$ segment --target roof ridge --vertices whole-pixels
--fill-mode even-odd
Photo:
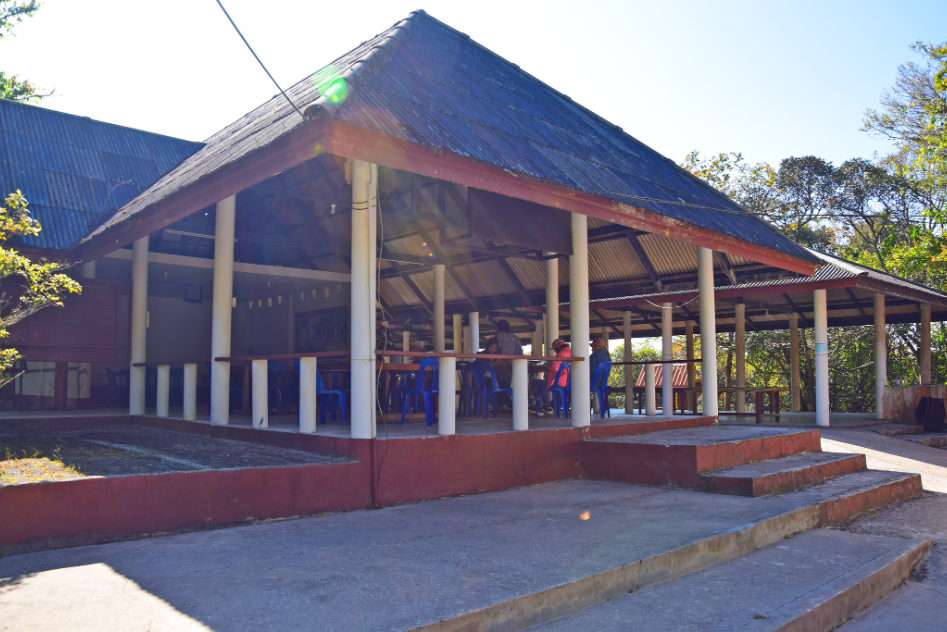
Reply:
[[[319,116],[325,113],[333,117],[342,108],[357,86],[358,80],[363,74],[370,73],[397,49],[420,18],[432,18],[424,11],[419,9],[411,12],[407,17],[397,22],[389,28],[376,35],[374,39],[384,36],[378,43],[373,46],[359,59],[353,61],[348,69],[342,73],[335,81],[340,78],[345,81],[346,91],[346,98],[338,102],[333,102],[324,91],[313,103],[306,107],[304,114],[307,119]]]
[[[928,291],[932,291],[940,294],[947,295],[947,293],[933,286],[928,286],[923,283],[882,270],[843,258],[837,255],[822,252],[812,248],[806,247],[804,248],[820,257],[825,257],[834,260],[826,263],[847,269],[853,267],[862,269],[856,273],[863,275],[867,275],[873,272],[899,281],[906,282]]]
[[[0,99],[0,107],[7,106],[23,107],[51,115],[60,116],[64,117],[134,132],[141,133],[177,141],[181,142],[204,145],[204,141],[197,141],[185,139],[178,137],[110,122],[97,119],[87,116],[74,114],[69,112],[65,112],[33,104],[24,103],[8,99]]]

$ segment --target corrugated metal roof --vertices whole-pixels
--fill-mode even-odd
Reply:
[[[11,243],[54,249],[64,249],[73,245],[149,186],[204,145],[6,100],[0,100],[0,191],[4,197],[18,188],[28,200],[33,216],[40,221],[43,229],[38,236],[19,239]]]
[[[302,110],[317,104],[339,121],[419,145],[435,148],[554,184],[640,207],[802,259],[810,259],[806,251],[726,197],[621,130],[455,30],[419,10],[286,91]],[[224,166],[288,134],[305,123],[279,95],[210,138],[206,147],[117,213],[104,226],[113,225]],[[323,94],[326,82],[340,75],[347,81],[348,96],[338,109]]]

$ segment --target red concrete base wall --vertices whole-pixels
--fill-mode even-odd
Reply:
[[[453,496],[497,491],[523,486],[581,477],[580,444],[583,437],[583,429],[559,429],[529,432],[443,436],[377,441],[375,449],[376,478],[376,503],[382,506]]]
[[[915,423],[914,414],[921,397],[925,396],[943,399],[947,399],[947,385],[937,384],[938,385],[914,386],[886,386],[884,394],[884,409],[886,417],[902,423]]]
[[[84,536],[88,542],[121,534],[161,532],[328,511],[365,508],[370,505],[370,473],[363,462],[137,475],[5,486],[0,488],[0,550],[33,544],[68,542],[70,536]]]

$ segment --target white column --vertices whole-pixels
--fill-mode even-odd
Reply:
[[[480,349],[473,349],[471,334],[471,327],[467,325],[463,327],[463,349],[465,353],[477,353]]]
[[[524,359],[514,359],[512,363],[513,417],[513,427],[514,431],[519,431],[528,430],[529,416],[529,408],[528,397],[529,393],[528,366],[528,360]]]
[[[235,196],[230,196],[216,204],[216,223],[215,227],[211,348],[211,424],[216,425],[225,425],[229,424],[230,362],[215,362],[212,358],[229,356],[231,351],[231,327],[233,288],[233,268],[235,205]]]
[[[463,326],[462,322],[463,318],[462,314],[452,314],[452,326],[453,346],[453,350],[456,354],[462,352]]]
[[[558,258],[546,259],[546,294],[545,343],[546,355],[554,355],[552,348],[552,342],[559,337],[559,281]]]
[[[267,372],[268,361],[264,359],[259,360],[252,360],[251,376],[252,384],[252,426],[255,428],[268,428],[268,377]]]
[[[685,324],[685,336],[686,358],[690,361],[687,365],[687,386],[692,389],[696,384],[696,365],[693,361],[695,358],[694,322],[689,320]]]
[[[433,309],[433,339],[435,352],[443,352],[445,348],[445,266],[442,264],[434,264],[433,269],[434,302]]]
[[[146,362],[146,336],[147,332],[148,256],[149,238],[146,236],[135,241],[133,247],[132,272],[132,299],[130,362],[129,393],[129,415],[140,415],[145,413],[145,398],[146,368],[142,366],[137,367],[133,364]]]
[[[438,435],[455,435],[455,419],[456,409],[455,405],[456,379],[456,359],[452,357],[439,357],[438,396],[437,410],[438,414]]]
[[[402,363],[408,363],[410,356],[406,353],[410,351],[410,336],[411,338],[410,330],[404,329],[402,335],[402,348],[405,354],[402,358]]]
[[[317,395],[316,391],[317,381],[317,357],[302,357],[300,361],[299,377],[300,381],[299,390],[299,432],[304,433],[315,433],[317,429]]]
[[[77,398],[89,400],[91,394],[91,389],[92,367],[91,363],[79,363],[77,374]],[[90,279],[95,278],[95,271],[96,265],[95,260],[82,265],[80,269],[80,276],[85,279]]]
[[[570,289],[570,315],[571,349],[572,357],[584,358],[582,362],[575,362],[571,364],[572,427],[582,427],[590,425],[591,413],[590,399],[589,340],[588,236],[587,225],[587,216],[577,213],[571,213],[573,253],[569,259]]]
[[[738,303],[735,310],[736,366],[736,385],[738,389],[745,388],[745,318],[745,303]],[[745,392],[739,389],[736,393],[736,413],[744,413],[746,408]]]
[[[884,400],[885,387],[887,383],[887,356],[885,322],[885,295],[880,293],[874,293],[874,320],[875,342],[875,362],[876,376],[875,381],[876,403],[876,418],[885,419]]]
[[[623,366],[625,378],[625,414],[633,414],[634,390],[633,392],[635,376],[634,366],[628,365]],[[633,361],[632,342],[631,312],[626,310],[623,314],[624,358],[624,362],[629,362]]]
[[[931,322],[931,305],[922,303],[920,306],[921,322],[920,333],[920,356],[919,361],[920,367],[920,381],[922,385],[931,384],[931,332],[930,328]]]
[[[793,311],[790,315],[789,323],[790,327],[790,374],[791,408],[793,412],[801,412],[800,377],[799,348],[799,315]]]
[[[816,401],[816,420],[818,426],[829,426],[830,422],[829,382],[827,337],[827,320],[826,289],[813,290],[814,316]]]
[[[375,229],[376,219],[376,205],[373,194],[376,166],[360,160],[353,160],[352,216],[351,295],[351,438],[370,439],[375,437],[375,358],[374,354],[375,332],[375,308],[376,300],[374,289],[376,270]],[[441,312],[441,344],[443,347],[443,312]]]
[[[469,312],[468,317],[470,330],[471,342],[472,347],[471,348],[472,352],[479,352],[480,348],[479,312]]]
[[[287,298],[287,308],[288,312],[287,327],[287,353],[295,353],[295,319],[294,294],[290,293]]]
[[[713,250],[706,248],[698,247],[698,273],[701,352],[703,415],[718,416],[717,379],[716,334],[714,288],[713,277]]]
[[[666,362],[673,359],[673,304],[665,301],[662,305],[661,315],[662,325],[662,360],[667,361],[662,364],[662,404],[663,414],[670,415],[674,414],[673,391],[673,362]]]
[[[170,371],[170,365],[164,365],[158,365],[157,370],[157,381],[156,388],[157,392],[156,405],[156,416],[161,417],[169,417]]]
[[[197,363],[189,363],[184,365],[183,369],[183,420],[196,420],[197,412]]]
[[[651,364],[644,364],[645,381],[645,415],[656,415],[656,390],[655,369],[657,365]]]

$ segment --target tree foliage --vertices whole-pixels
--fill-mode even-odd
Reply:
[[[0,0],[0,39],[8,38],[13,36],[13,28],[25,18],[32,16],[42,5],[36,0]],[[51,96],[52,92],[45,92],[29,81],[14,74],[10,75],[0,70],[0,98],[17,101],[28,102],[36,102],[47,96]]]
[[[81,287],[77,282],[61,272],[67,265],[43,261],[35,262],[13,250],[1,246],[11,237],[18,236],[37,235],[41,229],[40,223],[30,215],[27,201],[19,190],[7,196],[0,210],[0,339],[9,337],[9,328],[33,314],[49,306],[62,306],[62,299],[67,293],[80,293]],[[14,378],[9,371],[20,355],[15,349],[7,347],[0,350],[0,387]]]
[[[853,158],[837,166],[816,156],[789,157],[774,168],[765,163],[748,164],[740,153],[724,153],[704,158],[694,151],[686,157],[683,166],[803,245],[947,291],[947,238],[944,227],[947,222],[947,44],[917,43],[911,48],[924,59],[900,66],[894,87],[882,95],[880,108],[867,110],[863,129],[870,134],[891,141],[894,152],[876,160]],[[858,412],[874,410],[873,332],[869,326],[830,330],[829,350],[832,409]],[[788,386],[789,349],[787,332],[751,332],[747,334],[747,384]],[[919,329],[916,325],[888,325],[888,378],[918,384]],[[801,392],[804,410],[814,408],[814,375],[812,330],[800,331]],[[947,378],[947,341],[943,325],[932,332],[932,366],[934,378]],[[718,362],[721,383],[729,384],[733,373],[731,337],[720,334]]]

